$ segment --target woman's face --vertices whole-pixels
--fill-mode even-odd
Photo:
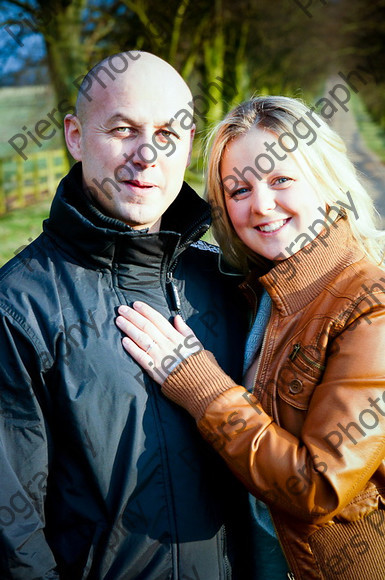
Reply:
[[[317,192],[306,179],[294,155],[286,152],[277,144],[277,136],[272,132],[254,127],[247,133],[230,142],[225,149],[221,165],[221,177],[225,193],[225,202],[230,219],[239,238],[254,252],[271,260],[279,260],[287,258],[312,241],[324,227],[325,216],[323,212],[326,204],[320,198]],[[276,143],[276,149],[270,148],[268,154],[266,144]],[[256,162],[256,156],[263,154]]]

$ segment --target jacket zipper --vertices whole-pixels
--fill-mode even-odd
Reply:
[[[206,225],[202,223],[202,218],[200,218],[200,219],[196,221],[190,229],[191,233],[187,235],[186,239],[180,247],[182,250],[190,244],[190,240],[195,237],[197,233],[201,230],[202,230],[202,232],[199,238],[199,239],[207,232],[210,227],[210,223],[206,228]],[[199,224],[197,228],[196,224]]]
[[[309,364],[321,370],[325,370],[325,365],[323,365],[309,358],[303,350],[301,345],[302,344],[299,343],[295,344],[293,350],[289,356],[289,359],[292,361],[299,355]]]
[[[170,292],[173,305],[175,310],[177,314],[182,315],[181,302],[177,286],[173,277],[173,273],[176,267],[178,262],[179,256],[182,252],[180,252],[174,261],[169,268],[166,274],[166,284],[169,284]],[[208,228],[205,229],[203,225],[199,225],[198,229],[195,226],[196,223],[202,224],[201,218],[199,221],[195,222],[191,229],[192,229],[191,235],[188,235],[185,241],[179,248],[179,250],[182,250],[190,244],[190,241],[201,229],[207,231]],[[202,235],[206,232],[202,231]]]
[[[166,277],[166,284],[169,284],[170,292],[173,304],[173,308],[176,312],[177,314],[181,315],[181,302],[177,286],[173,277],[173,273],[171,270],[167,272]]]

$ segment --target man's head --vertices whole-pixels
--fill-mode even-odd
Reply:
[[[157,231],[163,214],[179,193],[183,180],[185,170],[190,160],[192,141],[195,129],[192,119],[192,94],[182,78],[168,63],[153,55],[143,52],[131,52],[113,56],[99,63],[88,73],[80,87],[75,116],[68,115],[65,120],[65,132],[68,149],[75,159],[82,162],[83,186],[106,215],[119,219],[137,229],[148,228],[152,231]],[[125,58],[126,66],[122,69],[122,63]]]

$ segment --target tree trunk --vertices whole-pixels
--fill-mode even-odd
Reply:
[[[57,3],[50,17],[41,27],[41,31],[45,39],[50,75],[56,97],[56,107],[64,120],[65,114],[74,110],[78,88],[82,79],[87,71],[86,52],[82,42],[82,13],[87,4],[87,0],[77,0],[71,3]],[[67,156],[71,164],[74,162],[66,148]],[[40,10],[44,10],[42,1]]]

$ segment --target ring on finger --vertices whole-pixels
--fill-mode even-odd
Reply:
[[[156,344],[154,340],[152,340],[152,341],[148,347],[145,351],[146,354],[150,351],[152,347]]]

